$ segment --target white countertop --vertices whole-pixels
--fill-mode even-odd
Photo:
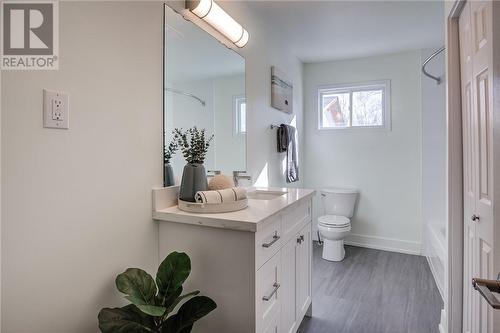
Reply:
[[[315,192],[314,190],[297,188],[272,188],[250,187],[248,191],[256,190],[277,191],[282,191],[287,193],[271,200],[266,200],[248,199],[248,207],[239,211],[224,213],[199,214],[182,211],[175,204],[168,207],[158,207],[162,205],[156,202],[160,201],[158,194],[156,195],[153,212],[153,218],[156,220],[191,224],[245,231],[255,232],[259,230],[260,225],[263,221],[284,209],[303,199],[313,196]],[[168,189],[158,189],[152,191],[159,191]],[[156,192],[153,192],[154,197]]]

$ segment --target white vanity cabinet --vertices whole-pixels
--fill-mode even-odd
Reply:
[[[200,290],[201,294],[211,297],[219,306],[208,316],[196,323],[193,332],[222,333],[265,333],[296,332],[304,316],[311,313],[311,270],[312,250],[311,227],[311,202],[314,191],[302,189],[287,189],[288,193],[284,198],[275,199],[271,201],[249,200],[249,207],[243,211],[221,214],[195,214],[177,211],[173,206],[161,208],[157,200],[165,200],[162,194],[155,195],[154,219],[159,220],[159,250],[160,260],[173,251],[184,251],[190,256],[192,264],[191,274],[184,287],[184,291]]]

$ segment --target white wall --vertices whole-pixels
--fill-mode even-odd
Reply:
[[[170,84],[169,87],[194,94],[206,102],[204,107],[195,99],[182,95],[168,92],[165,96],[165,100],[167,107],[167,116],[166,121],[167,137],[168,143],[172,138],[172,130],[175,128],[181,128],[186,129],[195,126],[206,129],[207,136],[214,134],[214,107],[213,80],[209,79],[200,80]],[[173,157],[171,163],[174,170],[174,175],[179,181],[182,175],[182,171],[186,163],[182,154],[179,150]],[[215,149],[213,143],[206,155],[205,166],[207,170],[213,170],[215,163]]]
[[[215,139],[215,168],[226,174],[231,175],[232,171],[240,171],[246,169],[246,134],[235,133],[235,127],[237,115],[235,108],[235,97],[245,95],[245,79],[243,75],[234,75],[215,78],[213,82],[214,108],[214,123],[216,136]]]
[[[56,71],[7,71],[2,74],[2,239],[2,333],[88,333],[97,331],[97,313],[101,307],[120,305],[124,300],[114,287],[115,276],[129,267],[140,267],[155,273],[158,260],[158,228],[151,218],[151,187],[162,185],[162,24],[163,8],[161,2],[60,2],[60,69]],[[70,130],[42,129],[42,88],[59,89],[70,93]]]
[[[444,278],[444,271],[446,256],[446,151],[446,134],[445,81],[438,85],[435,81],[421,74],[422,98],[422,211],[423,231],[422,244],[423,254],[428,257],[430,266],[435,278],[438,288],[443,296]],[[428,72],[445,80],[444,59],[444,52],[432,59],[426,67]],[[425,61],[429,55],[433,53],[434,49],[421,50],[421,62]]]
[[[352,232],[347,241],[366,246],[396,250],[404,252],[419,253],[422,229],[421,218],[421,143],[420,51],[409,51],[401,53],[358,59],[305,65],[304,79],[306,137],[305,150],[306,187],[318,188],[327,187],[353,187],[361,191],[356,212],[352,220]],[[390,78],[391,89],[392,131],[353,130],[343,131],[317,131],[317,90],[318,85],[350,83],[370,81]],[[315,217],[322,212],[320,201],[316,199],[314,209]]]
[[[265,22],[261,15],[243,1],[223,1],[218,4],[250,32],[250,39],[245,48],[235,50],[246,58],[246,85],[247,107],[247,170],[257,184],[263,186],[302,186],[303,165],[300,165],[300,181],[293,184],[285,184],[284,165],[285,154],[276,153],[276,131],[269,128],[271,124],[287,123],[297,126],[299,137],[299,160],[303,161],[302,149],[305,135],[303,131],[303,113],[302,64],[290,51],[287,41],[281,38],[275,26],[269,26],[269,22]],[[292,81],[294,86],[293,96],[294,114],[289,115],[274,109],[270,105],[270,72],[273,65],[280,67]],[[177,10],[182,10],[184,1],[168,1],[169,6]],[[206,28],[213,33],[213,29]]]
[[[259,14],[254,12],[243,2],[223,2],[222,6],[242,24],[250,33],[250,40],[246,47],[241,49],[241,53],[246,59],[247,126],[247,169],[258,185],[281,186],[299,186],[303,184],[304,171],[302,147],[306,135],[303,130],[303,90],[302,86],[303,74],[303,65],[290,51],[287,41],[280,38],[275,27],[271,27],[260,18]],[[299,134],[299,173],[300,181],[293,184],[286,184],[284,165],[285,154],[279,154],[276,150],[276,130],[270,130],[270,124],[288,123],[296,126]],[[289,115],[272,108],[270,104],[270,72],[273,65],[277,66],[285,72],[294,85],[293,95],[294,115]]]
[[[167,112],[165,120],[166,124],[168,143],[172,138],[172,130],[177,127],[186,129],[195,126],[206,129],[207,137],[215,133],[215,138],[211,144],[204,163],[206,170],[219,170],[226,174],[231,175],[234,170],[246,170],[246,142],[245,135],[235,135],[233,127],[234,117],[234,96],[245,96],[245,79],[243,75],[231,75],[193,81],[167,84],[170,87],[194,94],[205,101],[205,107],[196,100],[185,96],[168,92],[165,97]],[[180,182],[183,168],[186,163],[181,153],[177,152],[173,157],[171,161],[176,179]]]

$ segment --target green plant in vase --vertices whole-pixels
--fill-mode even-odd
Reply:
[[[185,253],[171,252],[159,266],[155,281],[147,272],[137,268],[130,268],[117,276],[116,281],[117,289],[124,294],[126,299],[132,303],[120,308],[103,308],[98,315],[99,327],[102,333],[190,333],[195,322],[205,316],[217,307],[216,303],[208,297],[198,295],[200,291],[195,291],[181,295],[183,291],[182,285],[190,274],[191,264],[189,256]],[[183,302],[176,313],[172,314],[176,307]]]
[[[174,134],[174,140],[169,143],[168,146],[165,146],[164,153],[164,179],[165,187],[171,186],[175,185],[175,181],[174,176],[173,169],[170,163],[171,159],[175,153],[178,149],[178,145]]]
[[[214,137],[214,134],[207,138],[205,134],[205,129],[198,129],[196,126],[185,131],[181,129],[174,129],[174,137],[176,140],[181,152],[187,163],[183,171],[181,185],[179,191],[179,197],[181,200],[193,202],[196,200],[194,198],[197,191],[205,191],[208,187],[206,172],[203,164],[210,146],[210,144]]]

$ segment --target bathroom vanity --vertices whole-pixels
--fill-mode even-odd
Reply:
[[[250,188],[247,208],[236,212],[212,214],[198,214],[181,211],[177,206],[178,186],[153,190],[153,218],[159,222],[159,255],[161,260],[172,251],[186,252],[191,257],[192,269],[191,274],[185,284],[185,292],[197,290],[215,300],[218,306],[216,310],[195,324],[194,332],[220,333],[275,332],[296,332],[304,316],[311,314],[311,264],[312,252],[311,229],[311,209],[313,190],[285,188]]]

